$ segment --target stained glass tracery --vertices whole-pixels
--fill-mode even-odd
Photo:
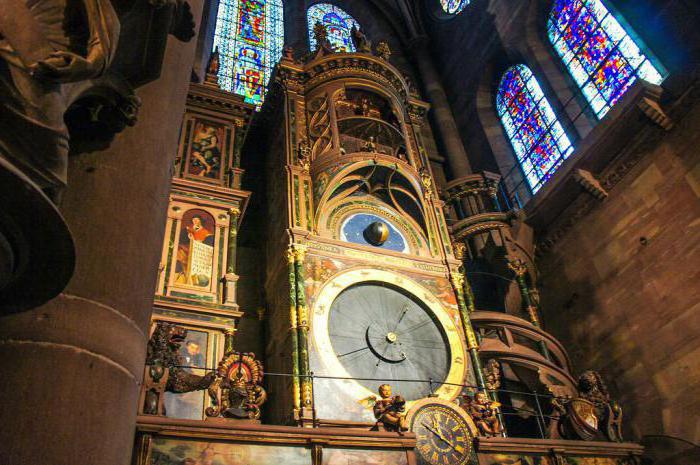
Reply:
[[[244,96],[247,102],[258,105],[262,103],[272,69],[281,56],[284,38],[283,25],[283,8],[281,0],[221,0],[217,17],[214,41],[214,48],[218,48],[220,56],[219,83],[222,88]]]
[[[601,119],[639,77],[657,85],[663,81],[662,73],[642,51],[639,45],[605,6],[601,0],[555,0],[548,21],[548,37],[597,116]]]
[[[314,25],[321,22],[326,28],[329,42],[336,52],[354,52],[355,48],[351,36],[351,29],[354,27],[359,29],[360,27],[356,20],[342,9],[332,4],[324,3],[318,3],[308,8],[307,13],[307,24],[311,51],[316,49],[316,42],[313,31]]]
[[[469,4],[471,0],[440,0],[442,8],[446,13],[451,14],[458,14]]]
[[[521,64],[510,67],[504,74],[499,85],[496,102],[497,111],[515,152],[518,162],[533,193],[537,192],[574,150],[570,141],[532,72],[527,66]]]

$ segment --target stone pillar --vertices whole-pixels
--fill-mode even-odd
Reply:
[[[430,52],[427,37],[420,36],[412,40],[411,47],[419,74],[431,105],[431,110],[436,129],[446,151],[446,155],[453,180],[471,174],[472,170],[446,95],[438,74],[434,66]]]
[[[137,125],[116,136],[110,147],[102,151],[71,156],[68,186],[60,206],[76,241],[76,272],[62,294],[39,308],[0,318],[0,445],[0,462],[4,465],[50,464],[55,465],[128,465],[132,453],[138,397],[142,378],[153,296],[163,236],[171,173],[191,70],[195,42],[181,43],[170,36],[159,79],[136,90],[143,102]],[[195,19],[201,14],[200,0],[189,0]],[[36,228],[42,228],[41,218],[36,218]]]

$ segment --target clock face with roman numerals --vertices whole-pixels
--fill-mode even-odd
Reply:
[[[418,463],[424,465],[465,465],[470,462],[474,427],[472,422],[460,408],[453,404],[437,399],[426,399],[422,405],[416,405],[414,411],[410,416],[411,430],[416,434]]]

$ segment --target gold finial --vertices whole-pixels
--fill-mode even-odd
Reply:
[[[376,54],[381,58],[388,61],[391,55],[391,50],[387,42],[385,41],[380,41],[377,45],[375,51],[376,49]]]
[[[458,242],[453,244],[453,249],[455,258],[459,260],[463,260],[466,250],[466,246],[464,243]]]
[[[515,273],[517,277],[521,277],[527,273],[527,267],[524,261],[519,258],[514,258],[516,259],[509,260],[508,263],[509,268]]]

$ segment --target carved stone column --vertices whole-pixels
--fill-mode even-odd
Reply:
[[[419,36],[412,41],[411,47],[413,51],[416,65],[431,105],[431,110],[437,131],[447,153],[445,154],[452,174],[452,178],[459,178],[471,174],[472,170],[446,95],[439,76],[434,66],[428,45],[428,39],[424,36]]]
[[[130,463],[139,390],[142,377],[155,282],[164,227],[172,164],[192,66],[194,42],[181,43],[170,37],[159,79],[139,89],[138,94],[143,101],[139,123],[119,135],[107,149],[70,157],[69,181],[60,206],[75,239],[76,251],[76,270],[71,282],[62,294],[41,307],[0,318],[0,395],[3,405],[0,412],[0,462],[4,465],[38,464],[67,465],[126,465]],[[198,17],[202,7],[199,0],[189,0],[194,16]],[[40,217],[35,217],[36,228],[42,227]]]

